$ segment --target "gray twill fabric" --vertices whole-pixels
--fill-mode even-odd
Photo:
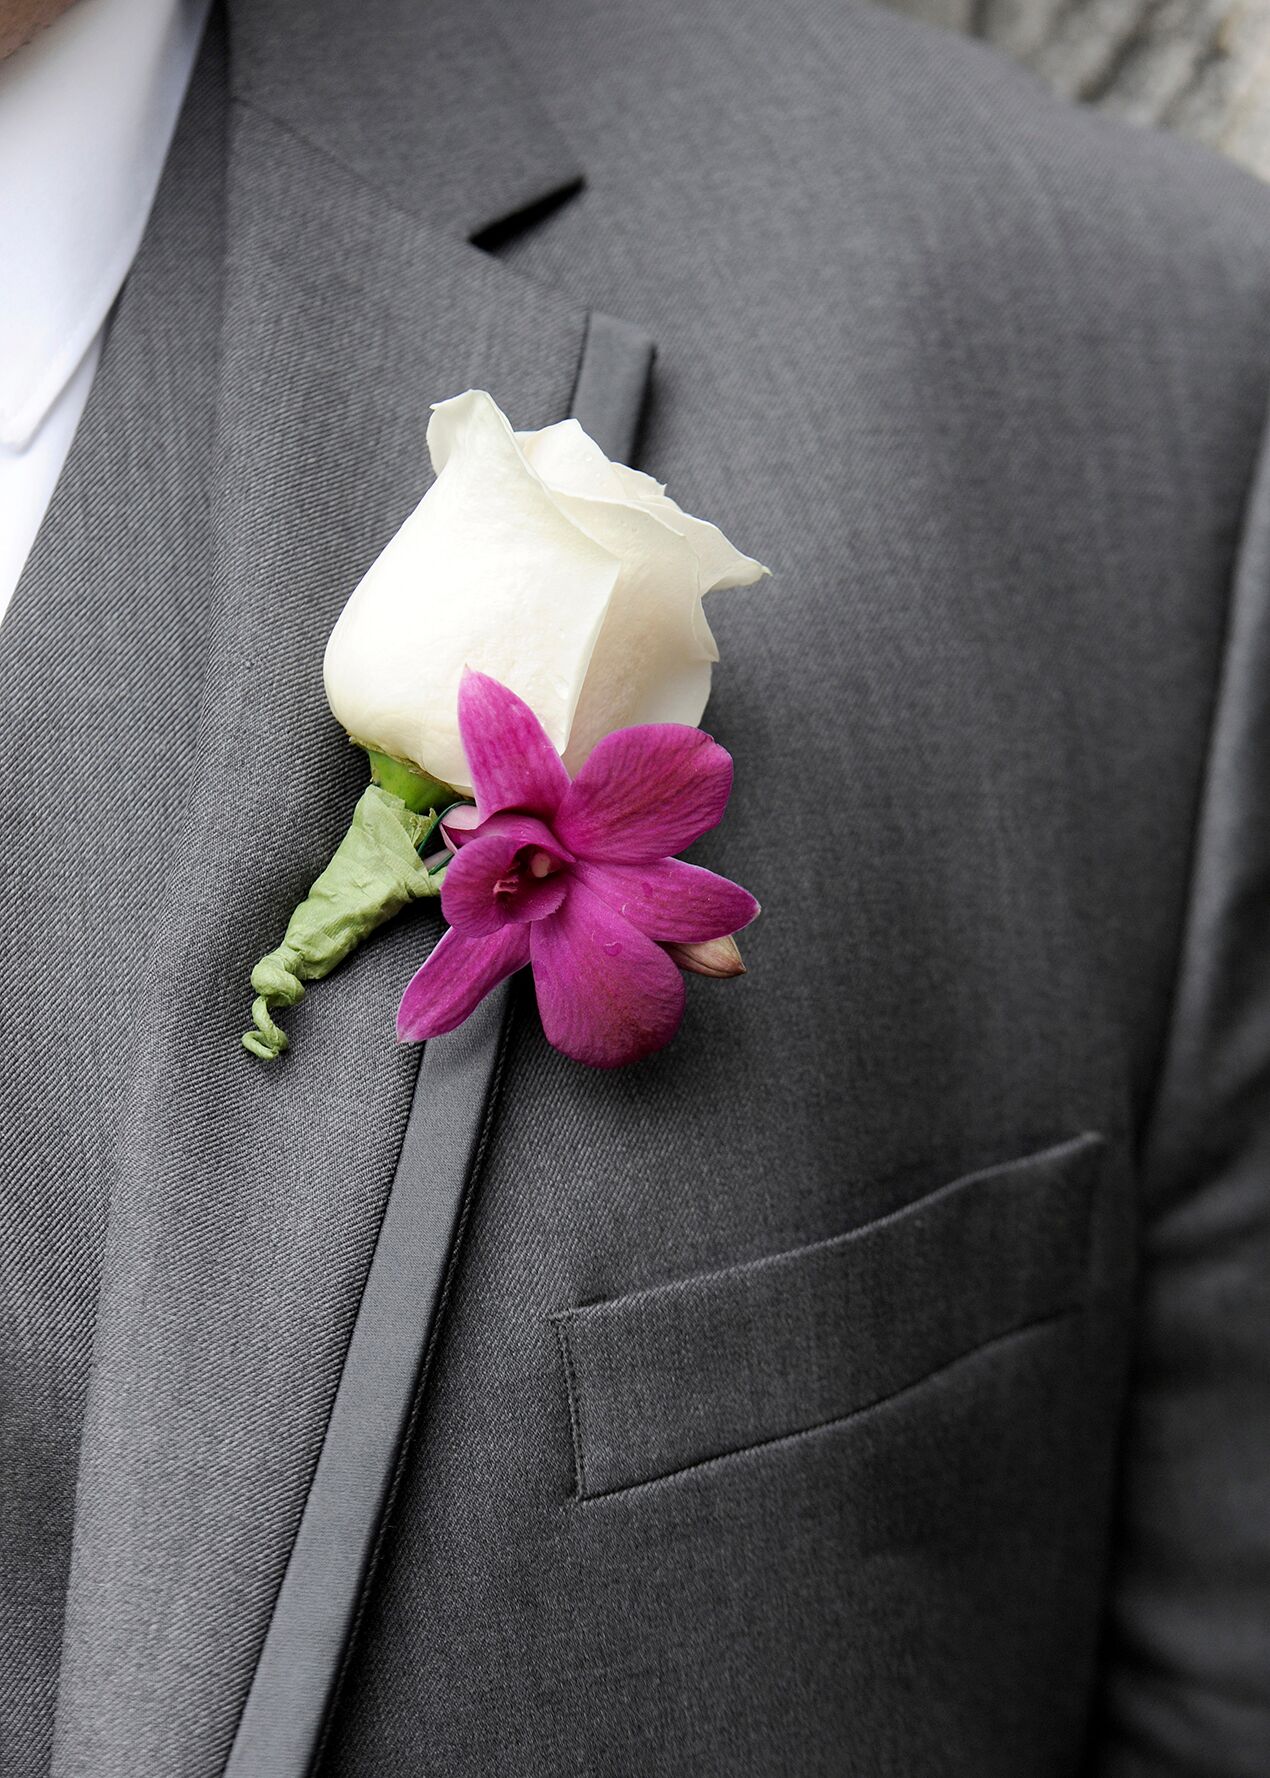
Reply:
[[[186,105],[144,244],[112,319],[98,374],[64,473],[0,632],[0,686],[5,766],[0,776],[3,979],[0,988],[0,1369],[0,1772],[18,1778],[47,1774],[74,1520],[77,1469],[114,1151],[145,1024],[172,1031],[181,1009],[156,995],[155,908],[187,782],[198,710],[196,670],[207,636],[208,523],[224,222],[223,41],[214,27]]]
[[[556,1318],[573,1428],[577,1499],[598,1499],[725,1460],[736,1453],[829,1429],[894,1398],[965,1357],[1080,1311],[1088,1272],[1088,1217],[1103,1143],[1087,1135],[1011,1164],[971,1174],[840,1236],[568,1311]],[[894,1339],[892,1271],[910,1280],[903,1341]],[[962,1281],[956,1295],[941,1288],[946,1269]]]
[[[232,112],[228,175],[228,250],[220,372],[208,650],[201,666],[193,768],[152,938],[145,1006],[113,1026],[132,1031],[132,1087],[118,1141],[82,1443],[54,1743],[54,1774],[217,1771],[223,1764],[305,1495],[404,1129],[418,1054],[394,1041],[395,1000],[437,934],[436,910],[397,923],[330,995],[308,997],[286,1071],[253,1068],[239,1045],[246,965],[272,943],[344,828],[365,771],[329,715],[320,689],[323,646],[345,597],[422,493],[428,401],[487,376],[516,417],[565,414],[585,331],[585,312],[510,278],[463,243],[370,202],[362,186],[252,108]]]
[[[1222,768],[1222,795],[1242,818],[1196,830],[1233,634],[1245,704],[1264,712],[1264,496],[1251,494],[1270,381],[1270,197],[1252,179],[1176,143],[1071,111],[989,54],[864,6],[544,3],[516,42],[529,78],[586,165],[587,189],[503,250],[514,270],[645,324],[659,345],[641,464],[776,570],[772,581],[707,602],[722,656],[707,724],[737,759],[728,819],[692,855],[748,883],[764,904],[740,983],[691,987],[684,1034],[667,1054],[616,1080],[578,1074],[520,1025],[433,1381],[327,1756],[326,1773],[746,1773],[1247,1778],[1270,1768],[1267,1564],[1270,1465],[1265,1315],[1270,1019],[1259,960],[1270,948],[1263,809],[1270,759],[1254,744]],[[713,1375],[733,1405],[781,1368],[797,1401],[836,1356],[785,1339],[780,1319],[727,1325],[724,1350],[768,1342],[757,1374],[724,1372],[716,1338],[680,1351],[693,1391],[641,1359],[638,1324],[615,1350],[656,1413],[643,1441],[625,1395],[575,1426],[554,1317],[829,1241],[982,1167],[1019,1160],[1089,1129],[1106,1137],[1083,1313],[963,1356],[865,1414],[596,1501],[576,1500],[576,1452],[628,1428],[621,1466],[635,1476]],[[1184,1070],[1198,1085],[1165,1138],[1177,1166],[1170,1345],[1138,1313],[1133,1275],[1151,1266],[1165,1175],[1138,1142],[1159,1111],[1162,1055],[1189,1011],[1174,995],[1196,869],[1223,886],[1211,905],[1248,1003],[1220,988]],[[928,1312],[914,1293],[968,1288],[951,1243],[932,1277],[879,1257],[869,1288],[888,1305],[898,1348]],[[1133,1395],[1133,1489],[1121,1490],[1117,1446]],[[1215,1036],[1239,1059],[1214,1091]],[[1157,1453],[1149,1430],[1164,1411],[1172,1437]],[[1247,615],[1229,631],[1235,577]]]
[[[392,1041],[396,997],[437,934],[435,909],[407,914],[295,1010],[288,1057],[262,1070],[238,1049],[248,971],[343,829],[360,770],[321,698],[322,645],[347,592],[423,491],[428,402],[480,383],[524,426],[566,413],[601,310],[658,340],[638,461],[776,573],[708,602],[721,657],[707,724],[737,760],[729,817],[692,855],[749,885],[764,904],[738,982],[690,982],[685,1030],[668,1052],[617,1076],[580,1070],[545,1045],[523,981],[462,1245],[321,1761],[321,1778],[491,1778],[495,1774],[843,1774],[845,1778],[1261,1778],[1270,1765],[1270,1429],[1266,1416],[1270,1048],[1265,411],[1270,390],[1270,196],[1202,152],[1065,108],[991,55],[861,5],[540,0],[532,15],[444,0],[237,0],[212,30],[143,251],[117,310],[85,423],[0,637],[4,907],[0,1097],[0,1770],[27,1778],[221,1778],[243,1714],[331,1416],[408,1124],[419,1058]]]
[[[423,492],[428,402],[487,377],[521,425],[566,413],[586,332],[586,310],[519,281],[442,227],[375,197],[358,177],[231,90],[242,68],[231,27],[228,75],[219,27],[210,40],[151,232],[112,327],[86,427],[4,628],[7,830],[12,836],[2,999],[8,1039],[6,1181],[6,1443],[3,1683],[18,1694],[4,1724],[6,1774],[216,1773],[224,1764],[307,1489],[409,1110],[418,1052],[395,1045],[392,1014],[400,989],[437,935],[435,911],[384,935],[326,1004],[314,993],[292,1026],[299,1067],[257,1070],[239,1046],[248,972],[332,848],[359,790],[358,760],[326,710],[320,684],[323,642],[349,590]],[[560,172],[554,148],[537,169],[548,191]]]

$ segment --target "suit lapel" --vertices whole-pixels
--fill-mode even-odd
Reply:
[[[437,933],[431,910],[400,920],[295,1013],[292,1053],[269,1069],[239,1049],[250,962],[279,936],[290,908],[330,851],[363,780],[360,764],[326,712],[320,680],[323,643],[349,589],[419,496],[425,481],[423,435],[429,402],[477,382],[490,386],[517,422],[538,424],[567,412],[587,325],[581,310],[513,277],[442,226],[385,201],[346,160],[260,107],[268,86],[240,49],[229,128],[225,264],[205,628],[191,681],[196,764],[172,819],[168,865],[146,937],[150,981],[138,1012],[117,1035],[130,1084],[120,1113],[82,1443],[53,1768],[62,1778],[170,1771],[194,1778],[222,1770],[310,1483],[405,1130],[418,1058],[392,1040],[395,998]],[[470,167],[444,211],[493,221],[505,192],[480,205]],[[517,203],[561,175],[561,155],[549,141],[538,175],[516,186]],[[535,138],[531,115],[515,104],[513,137]]]
[[[582,167],[532,91],[481,0],[360,0],[355,8],[345,0],[244,0],[233,9],[234,95],[277,120],[288,132],[320,149],[399,209],[457,238],[476,239],[572,190],[581,183]]]
[[[229,1762],[225,1778],[306,1778],[319,1754],[406,1452],[414,1433],[494,1106],[511,985],[505,982],[459,1031],[426,1044],[406,1132],[310,1489]],[[600,314],[591,314],[571,410],[610,454],[630,461],[651,364],[651,343],[638,329]]]

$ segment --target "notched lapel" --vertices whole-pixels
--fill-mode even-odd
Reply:
[[[460,238],[480,237],[580,185],[583,171],[573,151],[546,113],[480,0],[358,0],[270,0],[270,4],[241,4],[234,17],[235,91],[373,186],[406,212]],[[424,86],[400,78],[403,66],[424,75]]]
[[[393,1042],[395,999],[435,934],[435,914],[402,919],[306,1001],[289,1020],[294,1050],[270,1068],[240,1049],[251,961],[271,944],[343,827],[363,771],[326,710],[321,682],[322,647],[345,596],[424,489],[427,405],[476,381],[488,384],[518,423],[540,424],[566,413],[586,330],[583,311],[514,277],[470,246],[382,201],[362,180],[247,103],[233,111],[228,176],[228,253],[213,499],[209,637],[199,699],[197,763],[151,939],[153,997],[142,1028],[125,1033],[132,1074],[113,1185],[82,1450],[53,1772],[112,1778],[148,1771],[209,1778],[223,1768],[319,1448],[405,1127],[418,1056]]]

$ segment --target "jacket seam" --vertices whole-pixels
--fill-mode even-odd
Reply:
[[[581,1424],[581,1394],[577,1381],[569,1334],[570,1317],[566,1315],[553,1318],[564,1370],[575,1471],[575,1498],[586,1499],[588,1494],[585,1469],[585,1452]]]
[[[1166,1089],[1171,1071],[1188,960],[1191,953],[1204,850],[1205,827],[1213,793],[1216,749],[1227,699],[1232,665],[1232,645],[1241,574],[1255,509],[1257,490],[1270,464],[1270,402],[1268,398],[1243,493],[1231,564],[1226,584],[1220,649],[1207,732],[1202,756],[1194,817],[1191,829],[1178,941],[1172,960],[1171,977],[1161,1037],[1152,1076],[1144,1094],[1143,1113],[1136,1130],[1139,1205],[1145,1208],[1148,1175],[1155,1146],[1155,1133],[1163,1117]]]

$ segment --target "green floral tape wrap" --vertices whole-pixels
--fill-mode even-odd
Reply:
[[[250,979],[257,996],[252,1008],[253,1029],[242,1035],[243,1046],[258,1058],[274,1060],[289,1042],[273,1016],[275,1011],[293,1006],[305,993],[305,982],[323,979],[368,936],[413,900],[439,895],[444,871],[430,872],[419,855],[438,822],[435,810],[417,811],[379,783],[372,783],[357,803],[347,832],[335,853],[289,921],[282,943],[257,963]]]

